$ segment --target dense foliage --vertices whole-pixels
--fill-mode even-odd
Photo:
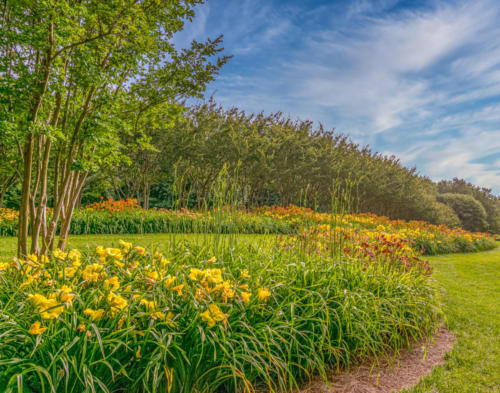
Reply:
[[[122,242],[119,248],[99,248],[86,256],[74,250],[67,253],[56,250],[50,258],[32,256],[27,260],[0,264],[0,337],[0,384],[8,393],[17,389],[28,392],[48,391],[72,393],[87,391],[112,392],[116,391],[139,392],[167,391],[178,392],[253,391],[255,387],[285,390],[305,380],[310,373],[325,373],[326,367],[345,365],[356,359],[378,355],[392,349],[397,349],[433,331],[439,322],[440,313],[435,289],[428,277],[429,267],[415,255],[412,249],[387,242],[373,254],[333,256],[326,250],[331,242],[324,237],[322,252],[307,252],[301,244],[271,245],[267,243],[246,245],[237,242],[201,244],[179,243],[170,245],[163,253]],[[352,240],[352,248],[363,245]],[[401,263],[406,257],[413,263]]]
[[[462,179],[455,178],[451,181],[442,181],[438,183],[438,191],[442,194],[457,194],[466,195],[469,202],[459,202],[458,197],[453,197],[447,202],[444,196],[445,203],[453,208],[458,216],[469,217],[472,211],[478,216],[474,218],[468,219],[467,227],[465,221],[462,225],[470,230],[476,231],[485,230],[485,228],[490,232],[500,234],[500,197],[494,195],[490,189],[477,187],[469,183]],[[470,200],[472,198],[482,206],[477,208],[477,204]]]
[[[486,231],[489,226],[487,220],[487,215],[483,205],[470,195],[464,194],[445,193],[439,195],[438,199],[452,208],[458,216],[464,228],[468,230],[473,230]]]
[[[83,195],[84,201],[91,201],[102,193],[115,198],[137,198],[143,207],[175,208],[178,200],[183,207],[199,207],[212,204],[212,186],[222,171],[226,173],[239,190],[239,199],[247,207],[275,204],[286,206],[291,202],[321,210],[330,210],[332,188],[350,189],[352,207],[359,212],[369,212],[397,219],[418,220],[455,227],[463,225],[453,208],[437,200],[438,188],[432,181],[418,175],[415,168],[409,169],[402,166],[396,157],[386,157],[354,143],[346,136],[316,127],[309,121],[294,121],[279,114],[265,115],[250,115],[236,109],[225,110],[212,100],[188,110],[175,121],[151,126],[147,132],[157,150],[137,149],[131,152],[131,164],[117,167],[93,177]],[[492,218],[500,208],[498,204],[487,211]],[[486,228],[473,228],[478,232]],[[493,232],[499,228],[490,226]]]

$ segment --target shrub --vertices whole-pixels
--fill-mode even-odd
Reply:
[[[429,221],[437,225],[444,225],[450,228],[460,227],[462,224],[458,216],[453,209],[448,205],[444,203],[440,202],[434,201],[430,210],[431,217]]]
[[[464,229],[475,232],[485,232],[488,228],[487,215],[484,208],[473,196],[464,194],[445,193],[437,196],[439,201],[448,205],[453,209],[461,221]]]

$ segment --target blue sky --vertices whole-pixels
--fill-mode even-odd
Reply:
[[[178,45],[185,45],[193,39],[202,40],[224,33],[225,54],[235,55],[207,90],[207,96],[214,95],[215,99],[226,107],[235,106],[250,112],[283,112],[293,118],[310,119],[348,135],[357,143],[371,146],[373,150],[390,155],[394,154],[407,166],[417,166],[418,172],[435,180],[460,176],[478,185],[491,188],[500,196],[500,0],[442,1],[405,1],[383,0],[376,1],[248,0],[209,0],[196,8],[196,18],[175,38]]]

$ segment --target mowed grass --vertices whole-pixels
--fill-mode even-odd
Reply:
[[[226,235],[208,234],[194,234],[190,233],[186,234],[168,234],[137,234],[99,235],[71,235],[69,240],[68,247],[83,251],[89,249],[94,250],[97,246],[101,245],[105,247],[117,247],[120,240],[131,242],[135,245],[140,245],[152,249],[157,247],[163,252],[170,244],[184,240],[200,243],[213,244],[216,237],[220,237],[222,242],[228,242],[235,241],[267,244],[274,241],[280,235],[246,234],[230,234]],[[17,237],[0,237],[0,261],[5,261],[9,260],[16,255],[17,249]]]
[[[453,351],[447,355],[445,365],[436,368],[430,376],[424,379],[415,387],[404,392],[413,393],[445,392],[454,393],[469,392],[473,393],[500,392],[500,246],[493,250],[474,254],[453,254],[429,258],[435,270],[435,277],[441,285],[443,305],[449,328],[457,338]]]

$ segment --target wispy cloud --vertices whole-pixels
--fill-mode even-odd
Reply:
[[[206,3],[201,5],[196,8],[196,13],[195,18],[191,21],[186,21],[185,24],[184,29],[174,36],[174,43],[177,48],[184,48],[188,47],[193,40],[206,39],[206,33],[207,21],[210,13],[210,9],[209,4]]]
[[[500,152],[500,40],[500,3],[494,0],[447,1],[429,0],[410,7],[395,0],[336,2],[271,1],[249,0],[227,3],[221,0],[212,0],[205,21],[200,21],[201,28],[192,30],[192,37],[225,33],[225,48],[235,56],[209,91],[224,105],[235,105],[250,111],[282,111],[289,114],[318,121],[349,134],[360,144],[370,143],[377,151],[394,153],[409,165],[416,165],[421,172],[435,179],[457,176],[494,189],[500,194],[499,168],[494,162],[478,162],[477,158]]]
[[[404,122],[428,116],[432,113],[428,108],[434,105],[444,91],[434,88],[435,74],[444,73],[443,63],[460,49],[472,43],[481,28],[477,21],[481,8],[472,6],[455,8],[444,6],[436,9],[416,12],[406,11],[394,15],[371,18],[363,23],[363,27],[343,39],[336,30],[326,30],[311,38],[306,56],[298,56],[292,73],[301,73],[303,77],[298,87],[304,99],[317,104],[332,107],[351,117],[363,119],[368,127],[367,132],[380,132],[400,125]],[[492,18],[487,16],[485,23]]]

